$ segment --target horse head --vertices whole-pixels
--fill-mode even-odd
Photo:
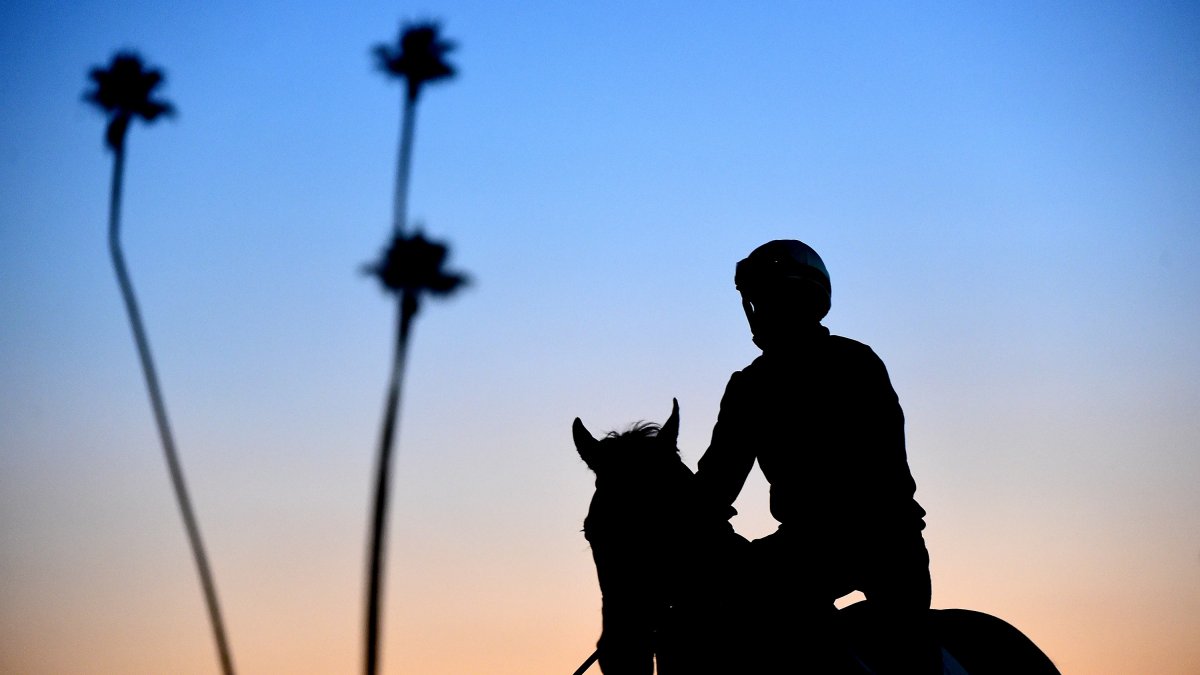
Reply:
[[[672,591],[680,585],[681,556],[688,550],[684,538],[690,530],[687,524],[694,514],[690,493],[692,472],[683,462],[678,452],[679,404],[674,400],[671,414],[662,426],[643,422],[622,433],[613,432],[600,439],[594,437],[577,417],[571,428],[578,455],[596,475],[596,487],[584,525],[584,533],[591,546],[602,595],[604,629],[598,646],[603,672],[626,673],[651,673],[660,642],[656,634],[671,604]]]

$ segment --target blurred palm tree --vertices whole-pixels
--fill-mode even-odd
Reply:
[[[426,239],[420,231],[410,236],[406,234],[406,207],[417,102],[425,83],[451,78],[456,71],[444,58],[455,45],[440,38],[440,27],[433,23],[402,24],[396,44],[378,44],[373,51],[378,66],[387,76],[403,79],[405,84],[395,186],[392,237],[379,262],[366,266],[365,271],[377,277],[387,291],[396,295],[398,304],[396,338],[378,454],[372,518],[367,589],[367,608],[364,664],[367,675],[374,675],[378,667],[384,540],[390,480],[390,465],[411,328],[423,295],[448,296],[467,283],[463,275],[446,271],[443,266],[449,250],[446,245]]]
[[[162,117],[174,115],[174,108],[170,103],[154,97],[155,90],[165,81],[162,72],[145,66],[139,55],[131,52],[117,52],[107,68],[95,67],[88,74],[94,88],[85,92],[84,100],[98,107],[108,118],[105,136],[106,145],[114,154],[110,199],[108,241],[113,264],[133,333],[170,475],[200,578],[223,672],[233,674],[232,660],[226,638],[214,584],[184,479],[141,315],[124,259],[119,237],[120,205],[127,133],[131,122],[137,117],[150,124]]]
[[[390,77],[405,80],[405,89],[402,104],[401,124],[394,199],[393,232],[400,235],[405,229],[406,207],[417,102],[425,84],[451,78],[455,75],[455,68],[444,60],[446,56],[456,45],[441,38],[439,25],[435,23],[402,24],[396,43],[378,43],[373,50],[378,68]]]

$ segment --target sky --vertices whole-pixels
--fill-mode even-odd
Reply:
[[[128,47],[165,71],[176,118],[130,130],[122,234],[240,673],[348,673],[359,669],[369,496],[392,337],[394,304],[359,268],[378,254],[389,231],[401,89],[372,70],[370,46],[394,38],[401,20],[437,19],[455,42],[456,80],[428,87],[420,103],[409,212],[474,280],[457,298],[425,305],[415,327],[394,470],[382,660],[385,673],[570,673],[590,654],[600,630],[600,595],[581,527],[593,486],[568,432],[577,415],[595,432],[663,418],[680,399],[682,457],[692,468],[706,446],[727,378],[756,357],[732,282],[734,263],[768,239],[800,238],[819,250],[832,274],[831,331],[868,343],[885,361],[906,414],[909,459],[925,509],[936,607],[963,607],[1002,616],[1034,639],[1068,673],[1200,672],[1200,310],[1200,6],[1185,2],[433,2],[32,2],[0,5],[0,673],[217,673],[218,661],[104,240],[111,160],[102,143],[104,118],[81,101],[88,70]],[[774,530],[757,470],[737,503],[736,529],[753,538]]]

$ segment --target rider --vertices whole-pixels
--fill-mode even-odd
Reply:
[[[763,354],[729,378],[709,447],[698,463],[697,482],[717,513],[733,515],[732,507],[756,459],[770,486],[770,512],[780,524],[776,532],[753,543],[751,568],[738,573],[756,598],[762,652],[783,644],[794,644],[800,628],[809,636],[809,648],[797,659],[833,659],[833,601],[855,590],[862,591],[882,634],[890,636],[880,672],[940,672],[940,659],[925,642],[923,626],[931,595],[929,559],[922,535],[925,512],[914,499],[915,484],[906,459],[903,413],[883,363],[867,345],[832,334],[820,323],[830,309],[831,283],[825,264],[812,248],[796,240],[774,240],[759,247],[736,265],[735,280],[754,339]],[[778,619],[795,616],[801,625]]]

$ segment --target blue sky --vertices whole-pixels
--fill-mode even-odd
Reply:
[[[587,653],[598,629],[598,592],[579,528],[592,488],[566,431],[577,414],[596,430],[665,417],[675,396],[683,409],[682,454],[692,466],[704,449],[726,378],[755,356],[731,280],[734,262],[769,238],[802,238],[820,251],[833,273],[832,331],[870,343],[887,363],[907,414],[910,458],[928,517],[937,604],[994,611],[1029,631],[1070,672],[1132,672],[1166,652],[1158,672],[1194,672],[1200,657],[1193,642],[1200,605],[1199,477],[1200,312],[1200,11],[1191,3],[577,3],[459,2],[403,6],[386,3],[29,3],[0,9],[0,667],[25,672],[210,672],[215,663],[104,241],[110,158],[101,145],[103,118],[80,102],[87,70],[127,46],[164,69],[178,118],[131,132],[124,215],[125,243],[242,670],[344,671],[355,664],[369,483],[393,322],[391,304],[357,268],[377,254],[388,231],[401,89],[371,70],[370,45],[395,37],[400,19],[442,19],[461,76],[428,89],[420,107],[410,211],[477,282],[453,301],[428,304],[417,323],[398,456],[385,663],[396,672],[570,672]],[[739,530],[760,535],[772,529],[760,480],[740,501]]]

